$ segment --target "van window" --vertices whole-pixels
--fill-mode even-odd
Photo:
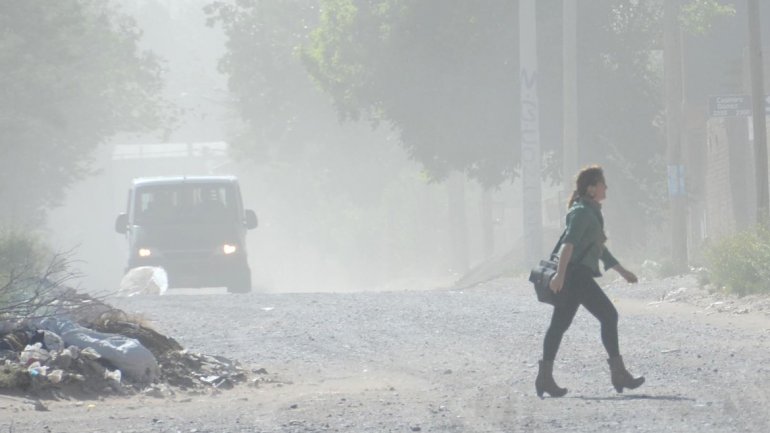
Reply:
[[[184,184],[176,185],[145,186],[137,189],[136,194],[134,212],[136,224],[193,223],[231,222],[237,219],[237,200],[234,189],[230,185],[208,184]]]

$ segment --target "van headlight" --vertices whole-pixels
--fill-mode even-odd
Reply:
[[[222,250],[225,255],[229,255],[233,254],[238,251],[237,250],[237,246],[233,244],[224,244],[222,248]]]
[[[152,255],[152,251],[150,249],[146,248],[140,248],[138,251],[138,256],[144,258],[149,257]]]

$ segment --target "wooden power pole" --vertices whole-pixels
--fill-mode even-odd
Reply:
[[[682,105],[683,97],[681,33],[678,19],[680,8],[680,0],[666,0],[664,14],[665,25],[664,32],[664,56],[666,119],[667,158],[671,240],[671,256],[672,264],[676,272],[685,272],[688,264],[687,238],[685,172],[682,157]]]
[[[763,58],[762,54],[759,4],[758,0],[748,0],[749,36],[749,58],[751,82],[753,129],[753,136],[757,198],[757,221],[764,224],[768,224],[768,220],[770,208],[769,203],[770,198],[768,190],[768,163],[765,98],[764,89]]]
[[[562,167],[563,173],[564,196],[565,200],[569,198],[574,187],[573,178],[579,169],[578,152],[578,139],[577,74],[577,0],[563,0],[563,138],[563,151],[562,155],[563,161]]]
[[[538,83],[536,32],[536,0],[519,0],[520,66],[521,140],[522,203],[524,242],[524,258],[527,265],[536,264],[543,254],[542,196],[541,179],[541,163],[542,163],[539,126],[539,103],[537,87]]]

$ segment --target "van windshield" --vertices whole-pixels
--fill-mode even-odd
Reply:
[[[213,184],[189,184],[144,186],[137,188],[133,211],[135,224],[143,224],[212,223],[229,223],[237,220],[237,197],[234,189],[231,185]]]

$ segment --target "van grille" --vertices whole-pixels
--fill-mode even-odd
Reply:
[[[165,251],[164,255],[167,260],[174,261],[190,261],[205,260],[210,259],[212,255],[210,251],[206,250],[183,250],[181,251]]]

